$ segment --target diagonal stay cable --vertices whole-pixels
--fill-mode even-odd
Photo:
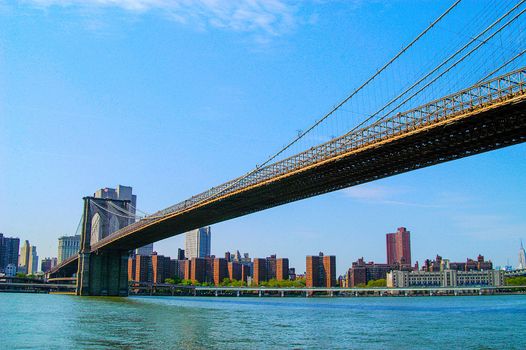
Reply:
[[[127,216],[117,213],[113,212],[110,210],[101,206],[95,202],[93,200],[92,202],[93,204],[100,209],[113,215],[114,215],[125,218],[130,219],[135,218],[132,216]]]
[[[504,63],[500,66],[489,73],[478,81],[475,85],[482,83],[482,82],[490,77],[494,74],[510,64],[525,53],[526,53],[526,49],[523,49],[522,51]]]

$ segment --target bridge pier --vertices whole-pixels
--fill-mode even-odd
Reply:
[[[110,250],[112,251],[103,251],[95,253],[80,253],[76,294],[80,296],[128,296],[128,278],[127,263],[129,254],[128,251]]]

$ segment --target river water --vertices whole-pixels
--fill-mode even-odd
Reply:
[[[439,297],[296,298],[262,297],[140,297],[118,298],[79,297],[63,295],[0,293],[0,349],[263,349],[526,349],[526,295],[502,296]]]

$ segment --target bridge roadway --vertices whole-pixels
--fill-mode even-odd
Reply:
[[[92,245],[92,251],[103,249],[128,250],[194,229],[284,204],[397,174],[496,149],[526,141],[525,92],[526,72],[524,68],[443,98],[409,111],[378,122],[279,162],[270,165],[245,178],[234,180],[210,190],[122,229]]]
[[[91,245],[91,252],[129,250],[197,228],[306,198],[452,160],[520,143],[526,141],[526,67],[471,87],[414,109],[381,120],[289,158],[269,165],[249,174],[211,189],[121,229]],[[52,270],[52,275],[64,268],[74,269],[78,258],[73,257]]]

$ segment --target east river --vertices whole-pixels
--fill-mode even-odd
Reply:
[[[154,297],[96,298],[61,295],[0,293],[0,349],[289,349],[526,349],[526,295],[498,296],[439,297],[296,298],[263,297]]]

